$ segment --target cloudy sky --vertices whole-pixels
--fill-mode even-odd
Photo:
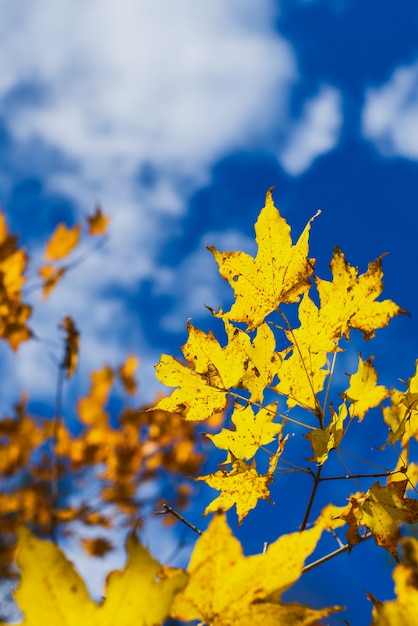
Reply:
[[[416,284],[418,145],[418,9],[415,0],[406,0],[399,6],[380,0],[138,0],[58,0],[17,1],[3,4],[0,26],[0,197],[11,228],[20,234],[36,266],[49,233],[59,220],[71,225],[92,211],[98,202],[112,218],[109,243],[69,275],[37,313],[32,324],[40,338],[57,340],[57,325],[65,313],[73,316],[82,334],[81,365],[73,388],[86,392],[88,372],[105,364],[120,365],[129,350],[140,356],[141,401],[151,401],[158,389],[153,368],[162,352],[176,352],[185,339],[186,319],[206,328],[211,323],[204,305],[216,307],[230,295],[204,245],[254,252],[253,225],[269,187],[276,185],[275,200],[297,236],[309,218],[319,209],[323,210],[312,229],[312,253],[324,278],[334,245],[340,245],[351,263],[364,271],[368,262],[389,251],[384,263],[386,294],[413,315],[395,320],[373,345],[359,348],[376,354],[375,363],[385,384],[396,385],[397,379],[411,377],[418,352],[418,300]],[[0,356],[6,375],[1,380],[2,408],[7,411],[22,386],[29,390],[32,406],[40,406],[52,396],[56,369],[49,349],[34,342],[22,347],[17,361],[3,345]]]

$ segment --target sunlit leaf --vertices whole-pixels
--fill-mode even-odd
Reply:
[[[377,386],[377,374],[372,364],[373,356],[364,362],[360,354],[359,358],[358,371],[354,374],[350,375],[350,385],[343,395],[346,400],[350,402],[349,413],[351,417],[357,416],[360,422],[362,420],[366,412],[371,408],[377,407],[390,394],[385,386]]]
[[[269,485],[272,479],[270,474],[262,475],[258,473],[253,463],[250,465],[238,459],[232,459],[232,469],[229,471],[223,471],[219,470],[212,474],[196,478],[196,480],[204,481],[214,489],[221,491],[221,494],[212,501],[205,509],[204,515],[218,510],[227,511],[235,505],[240,524],[248,512],[255,508],[260,499],[265,499],[271,502],[270,495]]]
[[[363,538],[359,533],[359,527],[367,527],[372,533],[377,545],[386,548],[397,560],[398,542],[400,538],[400,531],[399,526],[401,522],[414,523],[418,521],[418,500],[404,497],[408,483],[407,479],[402,481],[394,482],[382,487],[377,481],[367,493],[350,497],[350,502],[346,512],[343,516],[350,525],[347,535],[350,546],[356,545]]]
[[[401,540],[402,552],[402,562],[394,568],[393,577],[395,584],[396,599],[383,602],[376,600],[373,595],[369,593],[368,596],[374,605],[372,626],[416,626],[418,611],[418,541],[414,538],[405,538]]]
[[[306,559],[313,551],[322,532],[322,528],[318,526],[306,531],[283,536],[270,545],[266,553],[244,557],[240,543],[233,535],[222,514],[217,514],[211,522],[207,530],[197,541],[188,567],[189,581],[186,587],[175,599],[171,613],[173,617],[183,620],[199,620],[203,623],[215,626],[247,626],[254,624],[261,626],[288,626],[292,624],[313,625],[315,621],[341,608],[337,607],[316,610],[294,603],[287,604],[282,602],[281,596],[300,576]]]
[[[220,252],[212,246],[207,246],[215,258],[221,275],[230,285],[234,291],[235,301],[229,312],[220,311],[216,315],[233,321],[246,322],[250,331],[263,323],[266,317],[282,303],[298,302],[300,296],[310,288],[310,277],[313,273],[314,263],[313,259],[308,259],[308,241],[311,219],[296,244],[292,245],[290,227],[274,205],[271,190],[267,193],[265,206],[261,211],[255,227],[258,250],[255,258],[243,252]]]

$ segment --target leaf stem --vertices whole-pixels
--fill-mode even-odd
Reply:
[[[314,476],[314,482],[308,503],[303,520],[301,526],[301,532],[305,529],[308,523],[309,518],[316,494],[321,478],[322,465],[319,465]]]

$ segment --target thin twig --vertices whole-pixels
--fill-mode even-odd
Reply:
[[[163,510],[159,511],[155,511],[155,515],[164,515],[170,513],[199,535],[203,534],[201,530],[200,530],[194,525],[184,518],[183,516],[170,506],[166,504],[162,504]]]
[[[320,477],[322,469],[322,465],[319,465],[314,476],[314,482],[310,496],[309,500],[301,526],[301,532],[305,529],[308,523],[310,514],[314,501],[316,494],[316,492],[320,482]]]
[[[334,551],[307,565],[302,569],[302,573],[305,573],[340,554],[350,549],[350,545],[346,544]],[[372,533],[368,533],[361,539],[361,543],[362,542],[372,537]]]

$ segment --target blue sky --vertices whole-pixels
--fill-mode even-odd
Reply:
[[[367,357],[374,352],[381,382],[390,386],[413,375],[418,343],[416,271],[418,150],[418,7],[415,0],[405,0],[396,6],[388,0],[230,0],[151,0],[24,2],[18,0],[3,7],[0,28],[0,197],[12,229],[19,232],[36,264],[47,236],[58,221],[74,223],[100,203],[112,219],[109,243],[66,278],[46,304],[40,307],[32,323],[41,337],[56,339],[56,326],[63,314],[72,314],[82,333],[81,365],[72,391],[86,391],[88,372],[105,364],[120,365],[129,350],[140,356],[141,401],[151,401],[159,388],[152,369],[162,352],[175,353],[184,342],[186,319],[207,329],[211,321],[204,305],[216,307],[231,297],[204,245],[211,244],[220,249],[254,251],[253,226],[268,188],[275,185],[275,200],[296,236],[318,208],[323,212],[312,227],[311,248],[319,273],[326,278],[333,247],[340,244],[350,263],[365,271],[368,262],[389,251],[384,261],[386,295],[413,314],[394,320],[369,347],[356,336],[353,343]],[[3,369],[1,406],[7,411],[22,387],[28,389],[34,407],[48,402],[56,370],[47,350],[32,342],[21,348],[17,362],[3,346],[0,353]],[[368,582],[357,583],[362,559],[354,554],[328,566],[332,582],[329,593],[312,578],[309,593],[321,595],[322,604],[345,601],[331,592],[333,585],[361,595]],[[378,555],[375,568],[384,570],[385,590],[390,593],[390,572],[383,554]],[[363,626],[365,602],[350,617],[356,625]]]

